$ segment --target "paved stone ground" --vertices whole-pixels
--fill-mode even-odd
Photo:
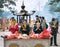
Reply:
[[[53,46],[55,45],[49,47],[60,47],[60,33],[58,33],[57,36],[57,42],[58,46]]]

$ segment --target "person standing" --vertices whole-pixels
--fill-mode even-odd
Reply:
[[[46,29],[46,21],[44,17],[42,17],[41,25],[43,30]]]
[[[58,46],[57,43],[57,36],[58,30],[57,32],[58,26],[57,20],[56,22],[54,17],[53,19],[52,17],[51,28],[52,32],[51,33],[52,37],[51,38],[50,46],[52,46],[53,40],[54,38],[54,45],[57,46]]]
[[[42,18],[41,20],[42,17],[40,15],[39,20],[39,22],[42,23]]]
[[[39,21],[39,17],[40,16],[36,15],[36,21]]]

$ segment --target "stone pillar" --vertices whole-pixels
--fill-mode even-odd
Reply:
[[[18,15],[17,17],[17,24],[18,22]]]
[[[28,16],[26,16],[26,19],[28,23]]]
[[[29,23],[31,23],[31,17],[29,15]]]
[[[23,19],[25,19],[25,16],[23,16]]]
[[[20,15],[19,17],[19,25],[20,23]]]

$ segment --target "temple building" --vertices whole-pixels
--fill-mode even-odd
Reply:
[[[25,10],[25,9],[24,0],[22,3],[21,10],[17,15],[17,22],[20,23],[22,21],[20,20],[22,16],[23,21],[25,18],[27,22],[30,23],[31,21],[31,14],[32,16],[35,12],[36,11],[32,11],[32,14],[28,13],[29,12]]]

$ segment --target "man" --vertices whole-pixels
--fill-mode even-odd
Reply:
[[[43,30],[49,28],[45,25],[47,25],[46,22],[45,17],[42,17],[42,21],[41,25]]]
[[[39,17],[40,16],[36,15],[36,21],[39,21]]]
[[[39,20],[40,24],[42,22],[41,18],[42,18],[40,15]]]
[[[55,20],[55,18],[52,18],[51,27],[52,33],[51,31],[52,38],[51,36],[51,41],[50,46],[52,46],[53,40],[54,38],[54,45],[57,46],[58,46],[57,43],[57,38],[58,28],[58,24]]]

